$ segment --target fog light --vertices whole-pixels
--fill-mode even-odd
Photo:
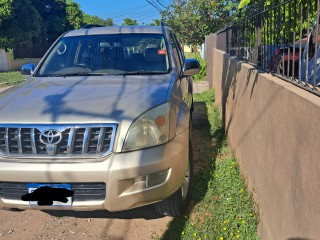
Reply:
[[[164,182],[167,178],[169,171],[169,169],[167,169],[162,171],[161,171],[147,175],[146,178],[146,186],[147,188],[152,187],[158,185],[159,185]]]

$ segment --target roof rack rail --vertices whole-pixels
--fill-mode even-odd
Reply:
[[[88,24],[84,25],[81,29],[87,29],[99,27],[105,27],[105,26],[97,24]]]

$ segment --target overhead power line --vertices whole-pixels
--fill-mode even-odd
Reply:
[[[164,8],[166,8],[159,0],[155,0]]]
[[[106,13],[109,14],[107,15],[111,17],[115,16],[116,17],[120,15],[128,15],[132,13],[134,13],[141,10],[142,9],[148,6],[144,5],[146,4],[141,4],[143,5],[139,5],[128,9],[126,9],[119,11]]]
[[[161,11],[162,11],[157,5],[152,2],[151,2],[148,0],[146,0],[146,1],[160,12]]]

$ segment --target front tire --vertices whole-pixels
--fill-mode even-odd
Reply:
[[[190,198],[191,190],[191,179],[193,167],[192,166],[192,145],[190,140],[189,142],[189,153],[187,167],[185,173],[185,178],[180,188],[172,195],[166,199],[163,200],[154,204],[155,211],[160,215],[169,216],[175,217],[183,215],[184,213],[187,209]]]

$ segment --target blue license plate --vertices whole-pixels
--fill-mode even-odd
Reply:
[[[34,192],[37,189],[43,187],[59,188],[71,190],[71,185],[69,184],[50,184],[40,183],[42,184],[34,183],[29,183],[31,184],[27,184],[28,192],[29,194]],[[72,196],[68,197],[67,198],[68,201],[66,203],[58,201],[53,201],[52,207],[53,206],[72,206]],[[29,204],[32,206],[39,206],[38,201],[29,201]]]

